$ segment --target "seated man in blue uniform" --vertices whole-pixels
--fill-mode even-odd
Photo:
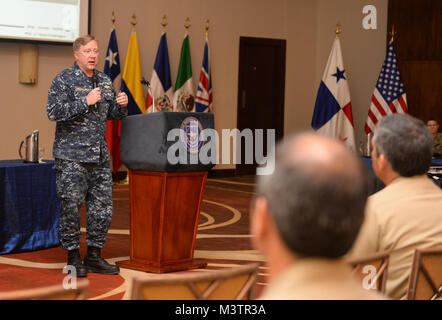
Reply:
[[[49,120],[57,122],[53,149],[53,155],[55,162],[57,195],[60,199],[61,205],[59,232],[61,245],[68,253],[67,264],[76,268],[76,277],[84,277],[90,272],[105,274],[119,274],[119,267],[107,263],[101,256],[101,250],[104,246],[108,229],[111,223],[113,209],[112,190],[113,186],[109,152],[105,138],[106,130],[106,120],[119,120],[127,117],[128,96],[123,92],[116,94],[111,81],[107,75],[95,69],[98,63],[99,54],[97,42],[93,36],[88,35],[77,38],[73,45],[75,61],[72,66],[64,70],[55,77],[48,92],[47,113]],[[84,200],[86,202],[87,218],[86,234],[87,252],[83,263],[79,252],[80,224],[79,209]]]

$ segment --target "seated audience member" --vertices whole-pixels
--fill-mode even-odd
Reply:
[[[339,142],[323,136],[306,133],[292,137],[276,147],[275,168],[273,175],[258,176],[257,196],[252,205],[251,230],[255,247],[267,258],[270,282],[260,299],[383,299],[376,291],[364,289],[362,282],[351,275],[351,267],[340,258],[351,248],[362,223],[368,190],[367,177],[360,161]]]
[[[427,123],[428,128],[430,131],[433,137],[433,156],[438,157],[442,157],[442,133],[437,132],[439,131],[439,125],[437,121],[433,118],[431,118]]]
[[[372,142],[372,159],[374,173],[386,184],[385,188],[369,197],[365,218],[361,231],[350,254],[352,256],[363,256],[367,254],[387,250],[391,250],[387,276],[386,293],[389,297],[396,299],[406,299],[410,272],[415,248],[426,248],[442,244],[442,190],[436,186],[426,174],[429,168],[432,157],[432,136],[422,121],[405,114],[394,114],[381,119],[376,128]]]

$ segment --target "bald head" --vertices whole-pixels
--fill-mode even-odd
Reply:
[[[277,161],[289,166],[303,166],[305,170],[312,170],[311,174],[315,176],[322,176],[330,174],[336,174],[346,176],[350,176],[359,174],[360,164],[358,159],[341,143],[324,136],[311,133],[304,133],[290,138],[279,146],[277,152]]]
[[[339,142],[313,133],[292,136],[277,146],[275,157],[275,171],[271,176],[258,176],[258,195],[267,199],[269,211],[274,220],[282,239],[290,250],[299,255],[307,256],[338,257],[344,255],[351,247],[356,237],[363,219],[363,215],[368,189],[366,174],[359,160]]]

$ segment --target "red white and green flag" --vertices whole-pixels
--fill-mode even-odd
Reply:
[[[181,112],[194,112],[195,108],[194,105],[195,101],[194,88],[192,77],[192,71],[189,38],[188,34],[186,33],[182,44],[179,67],[177,77],[175,84],[175,90],[173,98],[173,105],[174,111]]]

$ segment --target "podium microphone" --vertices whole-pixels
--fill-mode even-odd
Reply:
[[[142,79],[140,81],[141,84],[147,87],[147,89],[150,94],[152,98],[152,112],[155,112],[155,102],[154,97],[151,86],[149,82],[150,81],[145,80],[145,79],[143,76]]]
[[[149,88],[150,86],[150,85],[149,81],[145,80],[144,76],[140,81],[141,84],[144,85]]]

